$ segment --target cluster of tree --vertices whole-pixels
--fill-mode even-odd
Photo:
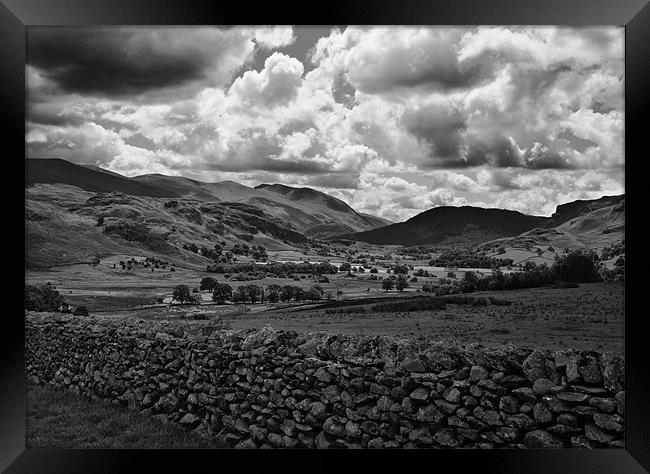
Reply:
[[[119,264],[123,270],[131,271],[134,267],[151,268],[152,270],[161,268],[165,270],[170,265],[169,262],[153,257],[148,257],[143,260],[137,260],[134,258],[125,261],[121,260]],[[172,266],[171,271],[176,271]],[[115,267],[115,264],[112,266]]]
[[[412,266],[409,268],[409,266],[405,265],[396,264],[389,270],[393,272],[391,273],[398,274],[402,274],[407,275],[410,269],[412,269]]]
[[[473,272],[466,272],[462,280],[458,282],[459,291],[465,293],[488,290],[505,290],[531,288],[554,284],[558,282],[583,283],[603,281],[597,269],[593,252],[585,252],[577,250],[557,258],[551,268],[546,264],[538,265],[533,262],[526,262],[526,271],[507,274],[497,271],[490,275],[479,277]]]
[[[394,288],[400,293],[410,286],[405,276],[400,274],[396,278],[394,275],[383,280],[382,283],[382,288],[386,293]]]
[[[74,308],[68,304],[56,289],[56,287],[48,282],[46,285],[25,285],[25,309],[32,311],[49,311],[56,312],[71,313],[76,316],[88,316],[89,312],[86,306],[78,306]]]
[[[66,305],[65,300],[56,289],[56,287],[48,283],[48,284],[39,286],[31,285],[25,285],[25,309],[32,311],[60,311],[61,306]]]
[[[620,256],[624,256],[625,251],[625,240],[622,240],[621,242],[613,244],[609,246],[602,249],[600,259],[603,260],[609,260],[615,257]],[[624,257],[623,258],[623,263],[624,261]]]
[[[285,262],[287,263],[273,263],[266,265],[260,265],[253,263],[221,264],[207,265],[207,271],[213,273],[231,274],[236,273],[250,273],[261,272],[283,278],[287,278],[288,275],[297,274],[310,274],[314,275],[335,274],[338,270],[336,266],[326,263],[318,263],[314,264],[305,262],[297,263]]]
[[[418,260],[428,260],[432,258],[432,253],[437,251],[436,247],[422,245],[418,246],[404,247],[399,253],[403,255],[407,255],[412,257]]]
[[[334,294],[330,291],[324,291],[320,285],[315,285],[311,288],[306,290],[300,287],[291,285],[280,285],[272,284],[265,288],[257,285],[241,285],[234,290],[230,285],[218,282],[214,277],[204,277],[200,284],[200,291],[212,291],[212,300],[223,305],[226,301],[255,303],[267,301],[271,303],[297,301],[316,301],[324,298],[331,299]],[[174,291],[173,299],[183,304],[198,304],[201,299],[192,295],[188,286],[179,284]]]
[[[267,287],[268,295],[268,301],[274,303],[279,301],[286,302],[294,301],[298,302],[307,300],[314,301],[320,300],[324,297],[331,299],[332,295],[331,291],[325,292],[320,285],[315,285],[311,288],[307,290],[297,286],[289,285],[279,286],[281,285],[270,285]]]
[[[172,297],[172,301],[177,301],[181,304],[199,304],[201,301],[201,297],[197,295],[193,295],[189,287],[181,284],[176,286],[173,291]]]
[[[194,253],[198,253],[199,251],[199,247],[195,244],[197,243],[191,243],[189,244],[185,244],[183,245],[183,249],[190,251]]]
[[[444,267],[475,268],[493,268],[506,267],[510,266],[514,263],[512,259],[503,259],[491,257],[482,254],[478,254],[471,249],[455,248],[443,250],[437,257],[430,259],[429,264],[433,266]]]
[[[219,244],[215,244],[215,246],[211,249],[207,247],[203,246],[202,246],[200,250],[200,254],[214,261],[215,261],[221,256],[223,252],[223,247]]]
[[[256,285],[240,285],[232,294],[232,301],[235,303],[240,302],[244,303],[249,302],[253,304],[259,301],[264,302],[266,297],[263,287]]]

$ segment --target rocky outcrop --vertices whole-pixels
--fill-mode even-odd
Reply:
[[[136,320],[110,320],[30,313],[26,315],[26,371],[30,383],[44,383],[143,412],[166,422],[173,422],[233,448],[335,448],[352,447],[375,448],[456,448],[463,447],[496,448],[624,447],[624,358],[619,354],[569,351],[524,350],[515,347],[487,348],[475,344],[463,346],[448,341],[419,343],[386,337],[358,337],[276,331],[270,328],[244,331],[217,330],[206,336],[183,325]]]

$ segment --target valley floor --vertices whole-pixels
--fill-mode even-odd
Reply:
[[[326,291],[341,292],[339,299],[364,306],[364,313],[355,313],[339,307],[335,314],[318,304],[302,303],[298,304],[212,305],[210,292],[200,293],[204,301],[200,309],[220,318],[234,329],[257,328],[269,325],[277,329],[338,334],[362,334],[387,335],[417,339],[454,339],[462,343],[476,342],[486,345],[510,343],[523,347],[575,348],[624,352],[624,285],[620,283],[600,283],[582,284],[577,288],[560,289],[544,288],[475,293],[469,296],[490,296],[511,301],[511,306],[495,306],[447,305],[446,310],[380,313],[373,312],[371,303],[362,304],[366,300],[405,298],[428,295],[417,291],[429,279],[421,278],[403,293],[381,291],[381,282],[346,277],[344,273],[330,276],[330,282],[321,285]],[[175,285],[188,284],[190,288],[198,286],[202,277],[211,275],[224,282],[224,276],[180,268],[175,272],[122,272],[109,266],[76,265],[41,271],[28,271],[26,282],[30,284],[53,283],[69,304],[87,306],[91,315],[153,319],[177,319],[196,309],[177,305],[155,304],[156,298],[165,297],[166,303]],[[298,281],[274,278],[246,282],[227,282],[234,287],[241,284],[254,284],[266,287],[271,284],[298,285],[306,289],[316,283],[308,278]]]
[[[369,304],[364,313],[347,313],[328,314],[325,309],[281,310],[225,315],[221,318],[235,328],[258,328],[268,324],[277,329],[288,329],[298,331],[321,331],[337,334],[391,335],[405,338],[428,339],[454,339],[461,343],[480,343],[487,346],[511,343],[521,347],[547,347],[553,349],[569,348],[624,352],[624,285],[616,283],[581,284],[579,288],[558,289],[542,288],[493,292],[481,292],[468,294],[473,297],[488,296],[512,301],[512,306],[493,306],[449,305],[443,310],[383,313],[373,312]]]

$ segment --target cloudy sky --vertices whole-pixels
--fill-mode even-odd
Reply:
[[[89,28],[33,27],[28,29],[27,92],[27,155],[97,165],[128,176],[150,173],[180,175],[204,181],[232,180],[250,185],[276,182],[319,189],[345,200],[357,210],[400,221],[431,207],[442,205],[472,205],[512,209],[536,215],[551,215],[555,206],[568,201],[624,193],[624,37],[623,28],[487,27],[380,27]]]

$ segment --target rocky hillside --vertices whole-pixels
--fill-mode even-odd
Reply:
[[[590,248],[598,251],[606,247],[619,244],[625,240],[625,195],[619,196],[607,196],[594,200],[577,201],[558,206],[556,211],[545,223],[543,227],[527,231],[516,237],[497,240],[484,244],[489,247],[500,246],[506,248],[514,248],[537,247],[546,248],[550,246],[562,249]]]
[[[225,242],[229,247],[235,244],[262,245],[270,249],[287,249],[309,242],[304,235],[293,230],[282,221],[255,207],[237,203],[206,202],[193,199],[164,199],[118,193],[92,193],[73,186],[57,184],[37,184],[26,189],[25,213],[27,241],[26,264],[29,268],[93,260],[111,254],[151,255],[185,265],[198,265],[203,267],[211,261],[183,248],[187,243],[212,248],[216,243]]]
[[[297,188],[279,184],[263,184],[253,188],[229,181],[206,183],[180,177],[174,177],[155,174],[134,177],[133,180],[153,186],[168,189],[187,198],[244,203],[258,208],[270,215],[287,223],[291,229],[310,237],[321,238],[343,233],[369,230],[386,224],[385,220],[371,216],[361,215],[344,202],[323,192],[308,188]]]
[[[347,232],[371,229],[384,223],[381,219],[360,215],[345,203],[324,193],[307,188],[296,188],[280,185],[263,185],[253,188],[229,181],[206,183],[182,177],[147,175],[129,178],[95,167],[79,166],[60,159],[27,160],[26,201],[25,214],[27,238],[27,266],[47,266],[92,260],[110,254],[149,254],[176,261],[204,266],[209,261],[183,248],[184,244],[211,247],[223,241],[229,247],[236,244],[260,245],[273,250],[292,250],[308,243],[310,237],[320,237]]]

